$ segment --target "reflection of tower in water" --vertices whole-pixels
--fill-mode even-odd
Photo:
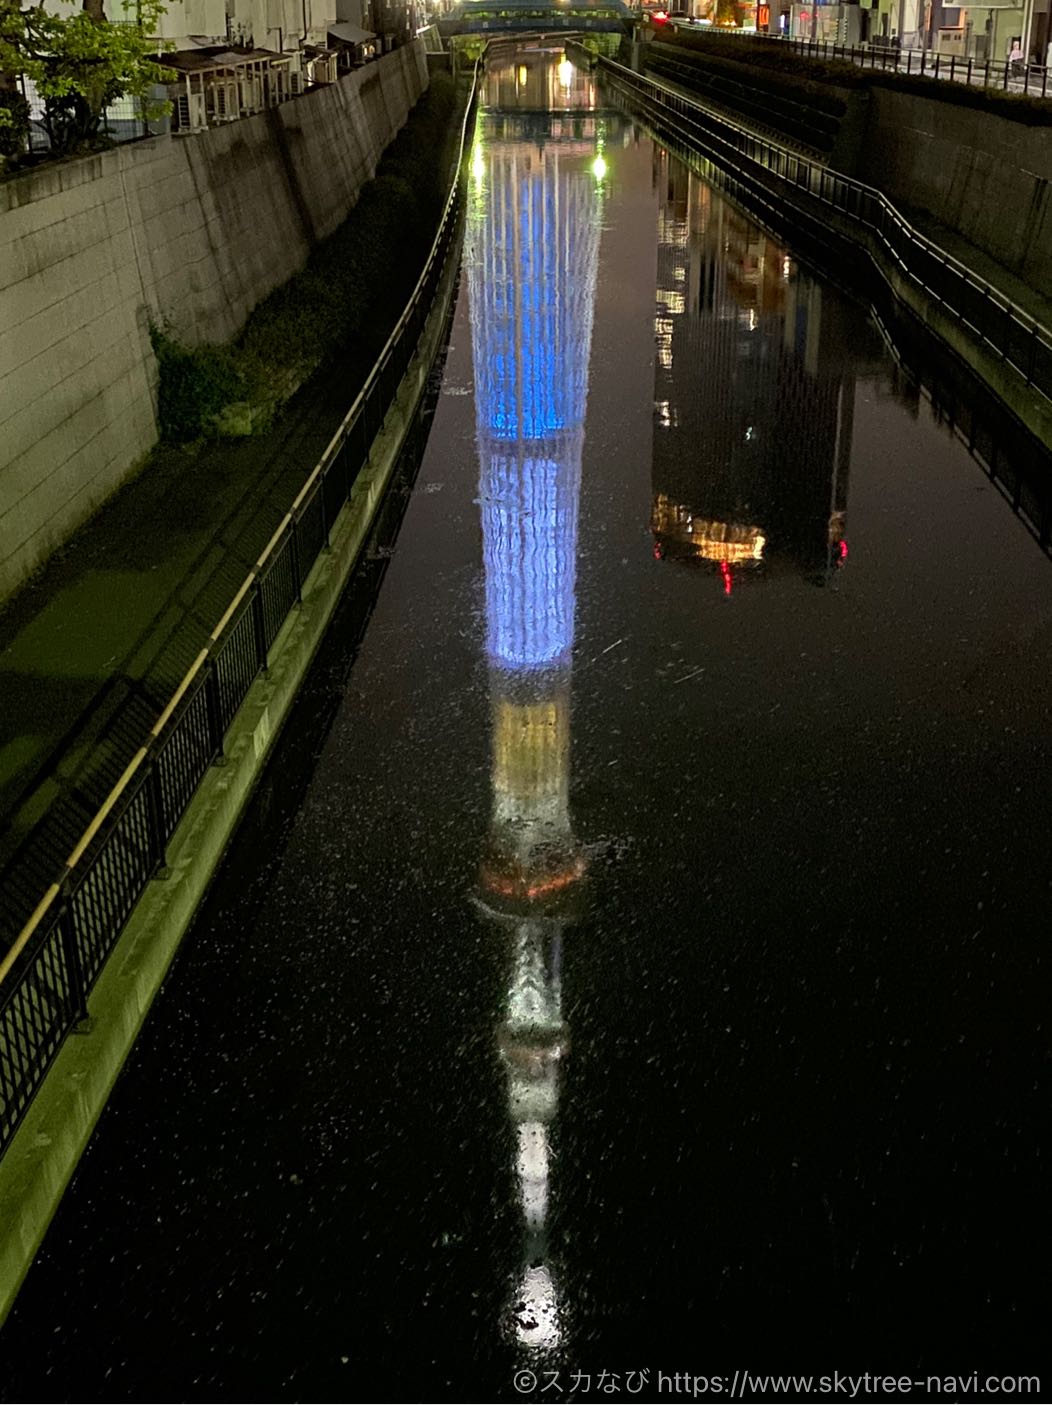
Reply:
[[[847,325],[837,295],[820,287],[781,246],[673,158],[662,152],[657,158],[659,209],[652,526],[656,555],[709,563],[729,595],[736,583],[786,560],[812,580],[824,582],[846,559],[845,525],[857,348],[849,347],[841,330]]]
[[[593,118],[482,115],[473,159],[474,199],[469,225],[469,258],[487,622],[486,645],[491,682],[493,804],[489,848],[481,870],[480,905],[507,935],[509,954],[507,1003],[498,1037],[516,1146],[516,1173],[526,1252],[513,1297],[512,1329],[520,1346],[532,1351],[553,1351],[564,1337],[556,1268],[548,1241],[549,1180],[561,1061],[568,1048],[561,993],[562,942],[585,865],[569,814],[570,692],[578,506],[601,199]]]

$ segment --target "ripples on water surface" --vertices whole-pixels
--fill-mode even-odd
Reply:
[[[77,1398],[514,1399],[514,1369],[590,1373],[608,1371],[867,1370],[900,1374],[1040,1371],[1046,1295],[1045,1074],[1049,565],[1019,519],[895,365],[864,311],[634,127],[558,54],[518,54],[494,69],[472,156],[466,262],[434,424],[393,557],[357,655],[354,600],[343,610],[230,861],[167,985],[4,1335],[8,1398]]]

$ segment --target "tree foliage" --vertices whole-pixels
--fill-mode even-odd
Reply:
[[[161,116],[167,105],[149,101],[154,87],[173,77],[156,58],[157,41],[148,37],[157,30],[164,0],[139,0],[133,11],[122,10],[122,18],[114,23],[104,17],[101,0],[86,0],[84,9],[70,8],[70,14],[53,14],[39,4],[21,8],[17,0],[0,0],[0,71],[7,76],[19,74],[32,81],[44,105],[44,123],[55,154],[68,154],[96,143],[105,109],[124,95],[143,101],[145,117]],[[0,143],[4,130],[27,115],[0,103]]]

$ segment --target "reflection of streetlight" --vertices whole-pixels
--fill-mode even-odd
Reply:
[[[570,89],[573,77],[573,64],[564,56],[558,65],[558,76],[561,86],[565,89]]]
[[[595,158],[592,164],[592,171],[597,181],[602,181],[607,172],[607,165],[601,151]]]

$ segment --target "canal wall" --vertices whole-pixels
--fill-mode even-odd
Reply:
[[[290,612],[269,653],[267,672],[255,680],[225,736],[223,765],[213,766],[201,781],[166,850],[166,876],[154,878],[138,902],[88,998],[88,1022],[66,1039],[0,1163],[0,1325],[5,1319],[173,959],[233,835],[368,538],[415,421],[433,365],[444,344],[457,283],[459,260],[455,242],[415,353],[352,490],[331,529],[329,549],[321,552],[303,587],[301,603]]]
[[[927,78],[907,79],[782,53],[768,43],[714,36],[672,34],[639,46],[645,69],[691,89],[703,101],[714,102],[734,120],[793,147],[809,146],[832,168],[880,189],[904,214],[922,213],[964,239],[1042,295],[1052,288],[1052,110],[1042,122],[1040,107]]]
[[[645,70],[685,88],[732,119],[751,126],[826,162],[833,169],[851,174],[857,164],[867,125],[868,91],[859,88],[814,83],[753,67],[719,53],[710,53],[705,41],[695,41],[695,36],[673,35],[669,41],[654,39],[639,46]],[[740,51],[744,46],[739,42],[733,47]]]
[[[720,114],[707,106],[697,109],[705,118],[685,134],[679,122],[677,100],[662,87],[640,89],[631,79],[632,70],[621,68],[621,74],[630,76],[627,85],[615,69],[609,77],[632,104],[653,120],[671,149],[698,165],[705,177],[753,210],[761,211],[760,218],[796,247],[809,247],[821,267],[836,267],[852,284],[867,265],[916,326],[928,330],[989,388],[1019,424],[1042,442],[1052,444],[1052,404],[1032,377],[1019,368],[1020,346],[1012,346],[1016,360],[1009,359],[1000,337],[1005,318],[999,315],[986,328],[994,334],[990,342],[893,256],[872,228],[826,195],[817,179],[798,184],[735,148],[735,141],[745,125],[724,123]],[[873,288],[868,282],[855,285],[869,297]],[[821,164],[811,163],[812,175],[824,174]],[[779,144],[766,142],[772,150]]]
[[[252,117],[185,137],[161,137],[32,171],[0,185],[0,600],[4,599],[118,487],[156,442],[156,365],[149,337],[150,321],[165,324],[187,345],[226,340],[237,333],[255,304],[304,265],[312,248],[341,224],[429,80],[423,45],[416,41],[332,84]]]
[[[966,107],[957,107],[877,85],[872,90],[867,133],[855,175],[882,190],[900,207],[924,212],[960,235],[1045,295],[1052,289],[1052,204],[1048,195],[1052,173],[1052,126],[1032,126]]]

